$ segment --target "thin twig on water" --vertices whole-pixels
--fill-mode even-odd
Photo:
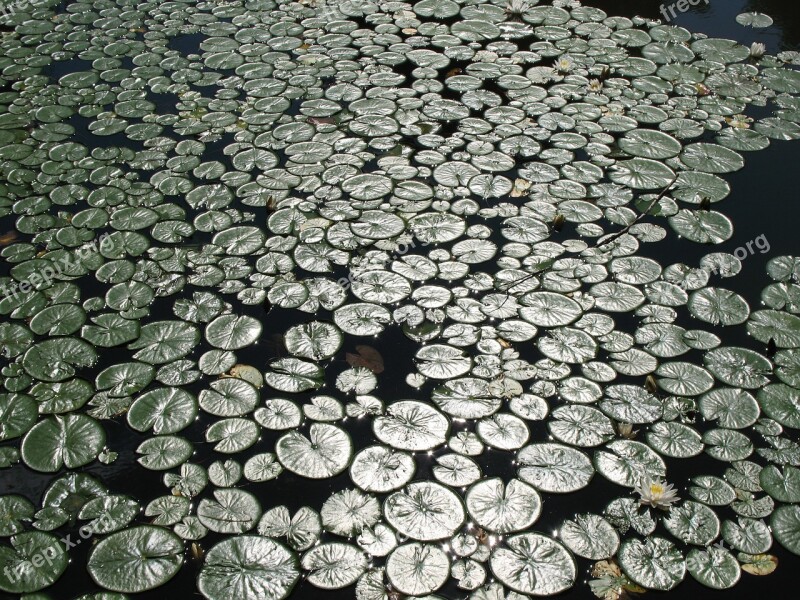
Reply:
[[[633,226],[641,221],[666,194],[670,190],[677,180],[677,175],[662,191],[659,195],[655,197],[643,212],[633,221],[617,233],[611,235],[604,240],[598,242],[593,248],[598,248],[608,244],[618,239],[630,231]],[[518,280],[510,283],[506,288],[499,287],[499,291],[507,291],[529,280],[535,276],[547,270],[550,267],[544,267],[536,271],[532,272]]]

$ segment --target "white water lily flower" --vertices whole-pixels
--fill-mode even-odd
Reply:
[[[505,9],[506,14],[513,17],[519,16],[521,15],[531,8],[531,2],[528,0],[508,0]]]
[[[666,509],[670,509],[672,504],[680,499],[677,494],[672,485],[656,478],[652,478],[647,474],[643,474],[634,490],[641,496],[640,504],[651,506],[655,508]]]
[[[603,84],[597,79],[591,79],[588,84],[587,87],[590,92],[600,92],[603,88]]]
[[[761,58],[766,52],[766,44],[758,42],[753,42],[750,48],[750,56],[753,58]]]
[[[555,61],[554,66],[559,72],[566,73],[572,70],[576,65],[575,60],[569,55],[565,54]]]
[[[749,129],[753,119],[742,114],[739,114],[725,119],[732,128],[743,129]]]

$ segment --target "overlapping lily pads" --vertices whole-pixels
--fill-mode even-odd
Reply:
[[[0,469],[53,475],[43,497],[1,496],[0,589],[31,594],[57,583],[69,562],[55,535],[85,521],[97,536],[84,565],[103,597],[147,591],[171,581],[189,559],[199,562],[197,589],[205,598],[287,598],[301,579],[321,591],[355,586],[358,599],[443,594],[450,580],[477,599],[558,594],[575,584],[587,558],[632,590],[670,590],[689,574],[708,588],[735,586],[742,571],[767,571],[772,540],[800,554],[798,450],[792,431],[799,428],[800,260],[773,257],[762,308],[717,281],[742,269],[737,256],[713,251],[693,264],[659,264],[647,250],[652,243],[719,245],[736,235],[723,203],[731,190],[724,176],[745,167],[744,154],[799,137],[797,53],[778,55],[644,19],[615,17],[574,1],[268,2],[98,4],[82,0],[61,8],[38,6],[8,15],[15,31],[0,38],[0,215],[15,227],[0,239],[5,262],[0,331]],[[551,537],[530,530],[555,494],[594,493],[596,473],[616,486],[602,514],[571,514]],[[142,489],[138,498],[110,490],[81,469],[107,477],[117,460],[125,469],[148,468],[165,489]],[[668,465],[706,453],[718,468],[677,483],[692,499],[670,496]],[[769,28],[771,17],[745,12],[735,19],[742,27]],[[718,324],[750,333],[748,347],[731,346]],[[299,508],[284,494],[312,489]],[[719,537],[741,555],[712,545]]]

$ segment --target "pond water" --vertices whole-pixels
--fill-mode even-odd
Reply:
[[[772,282],[765,272],[768,261],[777,257],[798,254],[797,225],[800,212],[796,205],[797,195],[795,171],[800,163],[800,145],[795,141],[771,140],[770,146],[764,150],[744,153],[747,163],[743,169],[721,175],[730,185],[730,194],[713,208],[728,217],[734,226],[733,234],[719,245],[696,244],[680,238],[663,217],[649,217],[643,221],[663,226],[666,239],[656,243],[642,243],[636,255],[650,258],[663,267],[676,263],[696,266],[710,252],[726,252],[742,258],[741,271],[734,277],[713,280],[711,284],[731,290],[746,300],[753,312],[759,310],[762,290]],[[671,24],[714,37],[733,39],[748,47],[754,42],[766,43],[766,52],[771,55],[800,48],[800,7],[792,3],[762,0],[710,0],[677,15]],[[353,395],[337,390],[336,377],[353,364],[362,364],[357,357],[346,360],[345,352],[354,353],[358,344],[368,344],[383,357],[383,370],[378,374],[378,386],[373,393],[387,405],[402,399],[416,399],[429,403],[433,389],[442,382],[427,380],[417,392],[407,384],[407,375],[417,372],[420,361],[415,358],[422,344],[405,334],[400,326],[390,326],[378,335],[356,335],[346,332],[342,335],[341,347],[315,361],[325,368],[324,382],[319,386],[290,396],[301,407],[320,394],[334,396],[343,404],[353,400]],[[136,500],[143,509],[152,501],[171,492],[163,481],[164,471],[146,469],[137,464],[137,450],[152,434],[135,431],[124,415],[99,420],[107,438],[103,445],[117,453],[119,458],[107,465],[93,459],[73,470],[97,478],[112,494],[124,495]],[[311,313],[278,306],[278,302],[242,302],[229,290],[219,295],[232,304],[235,315],[244,315],[261,324],[256,343],[245,343],[241,348],[230,345],[235,351],[235,362],[258,367],[262,371],[269,371],[267,366],[272,360],[289,357],[283,336],[289,329],[312,321],[331,322],[336,311],[322,309]],[[286,506],[292,515],[307,505],[318,512],[333,493],[354,487],[348,470],[327,478],[312,479],[298,475],[286,467],[276,480],[254,483],[242,478],[234,488],[253,492],[264,511],[280,505]],[[561,494],[542,492],[542,511],[532,530],[549,536],[556,533],[564,521],[580,513],[602,514],[609,502],[618,497],[638,498],[625,488],[596,473],[589,486],[575,493]],[[775,542],[769,552],[779,559],[778,571],[768,576],[757,577],[744,573],[736,586],[726,591],[715,591],[701,585],[687,573],[683,582],[671,591],[660,595],[670,598],[751,598],[756,594],[784,594],[792,588],[793,574],[800,560]],[[232,458],[243,464],[255,454],[273,452],[286,432],[260,427],[257,441],[245,450],[229,455],[217,452],[205,436],[208,428],[221,419],[201,409],[198,417],[180,429],[179,435],[191,441],[193,447],[190,462],[208,468],[216,461]],[[120,130],[108,135],[97,135],[98,113],[66,111],[64,116],[42,115],[41,122],[68,122],[75,130],[65,139],[90,148],[126,147],[139,152],[147,150],[146,138],[154,136],[151,132],[143,133],[141,139]],[[197,16],[194,21],[182,15],[170,26],[167,6],[162,9],[157,23],[167,28],[166,53],[173,51],[174,64],[167,72],[179,71],[190,78],[179,62],[209,51],[208,34],[197,31],[198,26],[214,19]],[[85,568],[96,545],[104,536],[98,535],[80,543],[69,550],[70,564],[64,573],[53,585],[42,590],[43,597],[56,599],[73,598],[101,591]],[[132,97],[136,103],[145,100],[153,105],[139,114],[135,106],[118,107],[117,113],[131,112],[128,121],[142,123],[144,114],[177,114],[178,110],[208,115],[211,110],[222,121],[229,109],[219,95],[216,108],[206,109],[192,108],[192,95],[160,82],[142,98]],[[67,471],[61,468],[56,474],[28,468],[26,460],[0,471],[0,494],[17,494],[26,498],[38,509],[42,507],[42,496],[55,479]],[[173,577],[155,589],[131,596],[137,598],[200,597],[196,590],[196,582],[204,568],[202,553],[193,554],[190,542],[186,542],[182,566]],[[687,498],[691,478],[701,474],[724,477],[729,464],[704,454],[688,459],[665,458],[667,480],[675,485],[681,498]],[[684,309],[674,320],[675,325],[689,329],[704,329],[719,336],[724,346],[742,346],[767,355],[775,351],[748,334],[743,324],[722,328],[691,318]],[[184,157],[199,153],[202,161],[217,161],[223,171],[243,170],[232,156],[246,148],[234,148],[236,131],[223,129],[205,138],[202,150],[181,153]],[[149,315],[137,316],[134,310],[126,316],[143,323],[176,319],[172,304],[179,299],[190,300],[198,290],[214,291],[214,285],[189,285],[173,294],[161,294],[147,304]],[[113,11],[115,2],[100,3],[91,19],[80,17],[80,11],[68,9],[71,3],[48,2],[55,15],[71,14],[72,34],[76,42],[81,39],[82,28],[104,27],[111,31],[110,36],[122,36],[123,32],[106,23],[91,25],[92,20],[120,18],[119,14],[104,16],[101,10]],[[506,481],[518,476],[517,452],[489,449],[474,458],[484,476],[499,477]],[[98,349],[98,356],[91,366],[78,368],[77,375],[91,382],[105,368],[133,360],[131,350],[124,343]],[[660,3],[652,1],[595,1],[586,5],[599,7],[610,15],[658,18]],[[379,442],[374,435],[370,417],[336,419],[336,424],[348,433],[354,446],[354,453]],[[53,82],[77,72],[86,72],[97,67],[97,60],[72,55],[45,65],[41,72]],[[415,481],[435,481],[434,469],[438,458],[453,453],[446,447],[436,443],[432,451],[417,451],[413,458],[416,466]],[[354,598],[356,586],[350,585],[338,590],[323,591],[311,583],[304,572],[292,592],[291,598]],[[191,217],[201,211],[187,205],[187,192],[204,182],[196,170],[191,177],[176,177],[176,190],[171,190],[164,184],[169,201],[182,206]],[[276,212],[273,201],[246,205],[237,201],[230,205],[252,214],[252,220],[238,225],[256,225],[269,236],[267,224]],[[169,247],[181,247],[193,251],[220,239],[214,232],[195,229],[188,234],[158,245]],[[119,78],[127,74],[122,72],[153,62],[133,59],[121,48],[118,58],[105,58],[108,62],[101,65],[109,83],[116,85],[117,74],[107,72],[120,69]],[[577,560],[576,584],[559,596],[569,598],[594,598],[587,584],[592,561],[581,558]],[[18,164],[26,165],[26,156],[17,156],[9,149],[3,159],[17,161],[17,171],[13,173],[6,167],[2,176],[14,180],[11,188],[5,187],[2,195],[10,197],[20,192],[13,186],[25,185],[28,176]],[[470,216],[465,219],[468,225],[488,224],[492,228],[483,238],[500,248],[510,240],[499,231],[501,219]],[[570,241],[580,237],[576,218],[548,231],[547,239],[568,246]],[[736,15],[747,12],[768,13],[776,22],[763,30],[744,27],[735,22]],[[105,297],[110,283],[101,283],[90,275],[78,279],[82,301],[95,296]],[[552,440],[547,420],[526,420],[530,444]],[[633,334],[641,324],[641,317],[629,312],[614,312],[615,330]],[[383,148],[378,145],[373,157],[363,161],[358,170],[366,174],[382,168],[377,158],[394,151],[394,146]],[[513,343],[521,359],[534,363],[544,357],[535,344]],[[440,598],[466,598],[470,593],[458,588],[453,578],[435,592]],[[211,531],[198,543],[206,554],[217,544],[233,536],[229,533]],[[0,219],[0,233],[20,229],[16,211],[4,210]],[[207,375],[180,387],[199,397],[215,377]],[[140,164],[128,169],[137,174],[139,181],[148,181],[155,170],[163,167],[156,157],[153,167]],[[325,113],[313,116],[322,132],[346,126]],[[334,281],[348,276],[349,269],[338,258],[324,275]],[[416,152],[424,152],[425,146],[418,141],[421,132],[403,133],[402,142]],[[237,36],[220,27],[214,36],[220,56],[230,49],[223,40]],[[60,536],[71,534],[73,540],[79,539],[78,528],[80,524],[73,519],[53,532]],[[214,498],[213,493],[218,488],[209,483],[200,495],[192,499],[192,514],[196,514],[198,502]],[[453,419],[451,433],[475,430],[475,420]],[[286,107],[283,112],[299,119],[303,111],[297,99],[284,98]],[[451,137],[458,130],[458,119],[443,119],[444,123],[439,131],[443,138]],[[448,76],[456,76],[467,70],[470,59],[453,59]],[[746,113],[755,119],[770,117],[774,107],[749,107]],[[676,359],[702,365],[705,352],[695,349]],[[523,203],[527,198],[509,199],[506,192],[501,198],[483,199],[480,208],[487,208],[503,201]],[[88,207],[82,198],[76,205],[51,206],[48,211],[54,214],[62,209],[71,213]],[[322,534],[321,543],[344,542],[355,543],[355,539],[326,532]],[[238,7],[241,2],[220,3],[216,13],[219,21],[230,22],[233,17],[225,13],[225,6]],[[268,397],[290,397],[287,391],[275,391],[266,386],[261,389],[260,405]],[[186,358],[196,361],[212,347],[206,343],[201,347],[196,343]],[[691,424],[701,435],[715,428],[715,424],[700,418]],[[269,34],[262,34],[261,44],[283,35],[287,40],[297,33],[276,30]],[[644,377],[621,375],[614,382],[642,386]],[[503,170],[510,181],[526,175],[516,163],[512,168]],[[416,65],[398,64],[393,71],[410,78]],[[728,506],[715,509],[720,519],[736,518],[735,512]],[[187,158],[172,165],[177,173],[193,171]],[[12,273],[13,263],[4,259],[0,264],[0,277]],[[39,36],[45,25],[27,25],[26,36]],[[494,276],[501,270],[492,261],[478,268]],[[10,69],[0,94],[9,93],[15,73]],[[129,28],[135,39],[148,39],[146,28]],[[128,527],[151,522],[153,518],[140,513]],[[175,139],[197,139],[199,132],[183,130]],[[350,19],[360,27],[371,27],[363,16],[353,14]],[[198,13],[208,15],[215,12],[212,4],[198,4]],[[27,231],[17,234],[17,242],[29,242],[36,232]],[[484,89],[503,92],[495,80],[484,81]],[[785,428],[783,437],[797,442],[796,429]],[[604,221],[605,233],[612,233],[620,229],[620,225]],[[16,138],[3,137],[3,145],[19,144],[26,134]],[[56,168],[30,159],[30,169]],[[643,193],[658,194],[665,185],[651,185]],[[268,2],[246,3],[253,10],[264,10]],[[295,269],[303,280],[315,275],[311,270]],[[3,447],[19,447],[19,438],[1,442]],[[643,441],[648,424],[633,426],[640,431],[638,441]],[[164,122],[161,126],[164,136],[170,135],[172,123]],[[459,94],[447,89],[441,95],[449,99],[458,98]],[[333,74],[326,74],[322,79],[325,88],[330,87]],[[440,20],[451,25],[459,20],[451,15]],[[321,152],[322,148],[312,148],[311,157],[302,158],[309,164],[313,162],[313,152]],[[137,391],[134,397],[159,385],[154,380],[149,387]],[[758,434],[748,429],[749,438],[758,444]],[[301,431],[307,434],[310,419],[304,419]],[[48,239],[38,241],[37,252],[44,249]],[[192,91],[207,90],[208,86],[192,85]],[[95,231],[112,231],[112,227],[96,226]],[[691,547],[675,542],[684,554]],[[444,287],[456,287],[456,282],[439,282]],[[141,10],[155,10],[156,4],[151,2]],[[88,189],[100,187],[105,184],[92,181]],[[764,464],[768,462],[754,455],[749,459]],[[278,203],[287,196],[277,189]],[[136,2],[119,2],[120,6],[132,7]],[[406,254],[395,249],[394,256],[401,259]],[[248,51],[256,52],[256,42],[249,45]],[[555,397],[549,400],[552,410],[557,405]],[[7,388],[10,372],[3,372]],[[389,494],[375,494],[382,502]],[[429,248],[410,253],[428,254]],[[13,322],[4,309],[3,319]],[[714,137],[707,134],[703,141],[713,141]],[[231,229],[236,224],[230,223],[221,230]],[[585,451],[590,454],[596,449],[586,446]],[[383,565],[382,559],[374,559],[375,565]],[[108,115],[109,127],[116,117]],[[30,8],[21,8],[18,14],[24,14]],[[366,138],[378,136],[374,134],[360,134]],[[261,157],[272,168],[269,157]],[[257,172],[261,167],[251,165],[251,170]],[[213,194],[205,202],[213,205]],[[85,182],[78,178],[73,183],[77,185]],[[637,204],[637,214],[645,205]],[[225,341],[215,346],[225,349]],[[662,527],[657,534],[667,536]],[[208,165],[209,173],[218,166]],[[34,99],[27,97],[24,102],[33,103]],[[150,218],[144,213],[135,218]],[[25,125],[31,129],[37,125],[29,123]],[[350,294],[350,302],[359,301]],[[4,358],[3,366],[7,368],[9,362]],[[581,375],[577,367],[572,375]],[[29,522],[23,529],[32,530]],[[10,96],[2,102],[12,103]],[[15,129],[3,123],[6,130]],[[279,158],[285,164],[286,154]],[[36,337],[37,342],[49,336]],[[169,472],[176,473],[179,468],[172,468]],[[107,311],[95,308],[94,313]],[[486,581],[495,581],[490,574]],[[129,229],[139,229],[134,223]],[[33,16],[44,22],[41,15]],[[203,322],[199,330],[206,330]],[[84,412],[88,406],[75,412]],[[443,246],[450,247],[449,240]]]

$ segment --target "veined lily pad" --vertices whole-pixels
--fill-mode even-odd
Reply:
[[[294,554],[282,545],[270,539],[258,536],[240,536],[221,541],[208,551],[197,584],[203,595],[210,600],[224,600],[232,595],[241,596],[252,593],[266,600],[282,600],[288,596],[300,576],[298,561]]]
[[[716,539],[720,531],[720,525],[719,520],[713,510],[702,504],[690,501],[686,501],[680,506],[672,508],[664,522],[666,529],[676,538],[684,543],[702,546],[706,546]]]
[[[66,570],[68,563],[67,553],[56,536],[42,532],[22,532],[10,538],[10,546],[4,545],[0,546],[0,589],[13,593],[25,593],[38,591],[54,583]],[[35,557],[43,558],[34,562]]]
[[[619,545],[619,537],[611,524],[605,519],[599,516],[591,514],[579,515],[574,519],[565,521],[559,532],[559,538],[570,550],[579,556],[593,560],[598,560],[610,558],[615,554]]]
[[[196,399],[188,392],[180,388],[160,388],[146,393],[141,396],[131,405],[127,416],[129,425],[138,431],[146,431],[152,429],[155,434],[166,434],[177,433],[194,421],[198,411]]]
[[[618,554],[619,564],[627,576],[634,582],[648,589],[667,591],[678,585],[684,578],[686,567],[683,557],[673,544],[662,538],[654,537],[648,539],[644,542],[637,540],[628,540],[623,543]]]
[[[65,416],[58,415],[46,418],[31,429],[23,440],[21,451],[23,459],[28,466],[38,471],[56,472],[63,466],[70,468],[77,468],[93,461],[105,444],[106,437],[102,426],[91,417],[77,414],[70,414]]]
[[[41,381],[57,382],[66,380],[76,374],[76,367],[86,367],[91,365],[97,360],[97,353],[87,342],[74,338],[59,338],[42,341],[28,349],[23,356],[23,366],[28,374]]]
[[[527,529],[538,517],[541,510],[541,498],[534,488],[514,478],[506,485],[498,478],[484,480],[473,485],[466,494],[465,499],[468,512],[478,525],[487,530],[502,534]]]
[[[427,544],[411,543],[399,546],[388,557],[386,567],[386,575],[393,586],[402,593],[417,596],[430,594],[443,586],[449,577],[450,571],[450,561],[446,553],[437,546]]]
[[[532,485],[537,489],[546,492],[565,493],[575,491],[584,487],[588,484],[594,474],[594,469],[589,458],[584,453],[564,445],[547,443],[531,444],[523,449],[518,454],[519,467],[518,472],[520,479]]]
[[[402,534],[419,541],[429,541],[451,537],[462,524],[465,517],[465,511],[462,502],[456,494],[440,484],[429,482],[416,482],[408,485],[404,491],[396,492],[388,497],[384,504],[384,510],[387,521]]]
[[[723,521],[721,529],[723,539],[735,549],[751,554],[759,554],[767,551],[772,545],[772,536],[769,528],[763,521],[740,517],[737,522],[729,521]]]
[[[400,452],[396,452],[383,446],[371,446],[357,453],[350,468],[350,477],[356,485],[368,492],[386,492],[403,487],[413,477],[415,470],[415,464],[410,455]]]
[[[328,543],[319,545],[308,551],[302,558],[301,563],[304,569],[309,571],[308,580],[317,587],[324,589],[339,589],[347,586],[355,582],[367,568],[367,560],[363,553],[352,545],[340,543]]]
[[[127,593],[135,593],[145,591],[162,585],[176,574],[183,561],[184,544],[179,538],[168,530],[154,526],[138,526],[133,528],[117,532],[104,539],[93,548],[88,561],[87,567],[93,580],[102,587],[115,591]]]
[[[276,453],[282,465],[287,469],[304,477],[315,479],[328,478],[343,471],[350,463],[352,455],[352,444],[348,435],[342,430],[330,424],[313,423],[310,428],[308,438],[297,432],[291,432],[283,436],[276,444]]]
[[[255,319],[245,315],[241,316],[233,315],[222,315],[207,325],[205,332],[206,338],[211,345],[226,350],[234,350],[243,348],[252,344],[259,338],[262,328],[260,323]]]
[[[792,553],[800,555],[800,508],[796,505],[788,505],[777,508],[772,515],[770,525],[775,538],[781,545]]]
[[[197,515],[202,523],[211,530],[220,533],[242,533],[250,530],[255,526],[261,513],[261,507],[255,496],[243,490],[235,489],[214,490],[214,500],[205,497],[199,504],[197,510]]]
[[[686,561],[687,570],[700,583],[714,589],[727,589],[734,586],[738,581],[741,575],[741,569],[736,559],[726,550],[712,546],[705,550],[693,549],[688,553]]]
[[[520,593],[540,596],[556,594],[571,587],[577,576],[575,561],[567,550],[559,543],[543,535],[532,533],[526,533],[509,537],[503,546],[496,548],[492,554],[490,563],[492,571],[503,584]]]
[[[380,440],[399,450],[429,450],[445,443],[447,434],[449,430],[449,423],[446,417],[428,405],[415,401],[399,401],[387,407],[386,415],[375,418],[373,429],[376,436]]]
[[[769,465],[761,470],[759,477],[759,481],[763,490],[776,500],[786,503],[796,503],[800,502],[800,469],[790,466],[785,466],[782,470],[773,465]]]

